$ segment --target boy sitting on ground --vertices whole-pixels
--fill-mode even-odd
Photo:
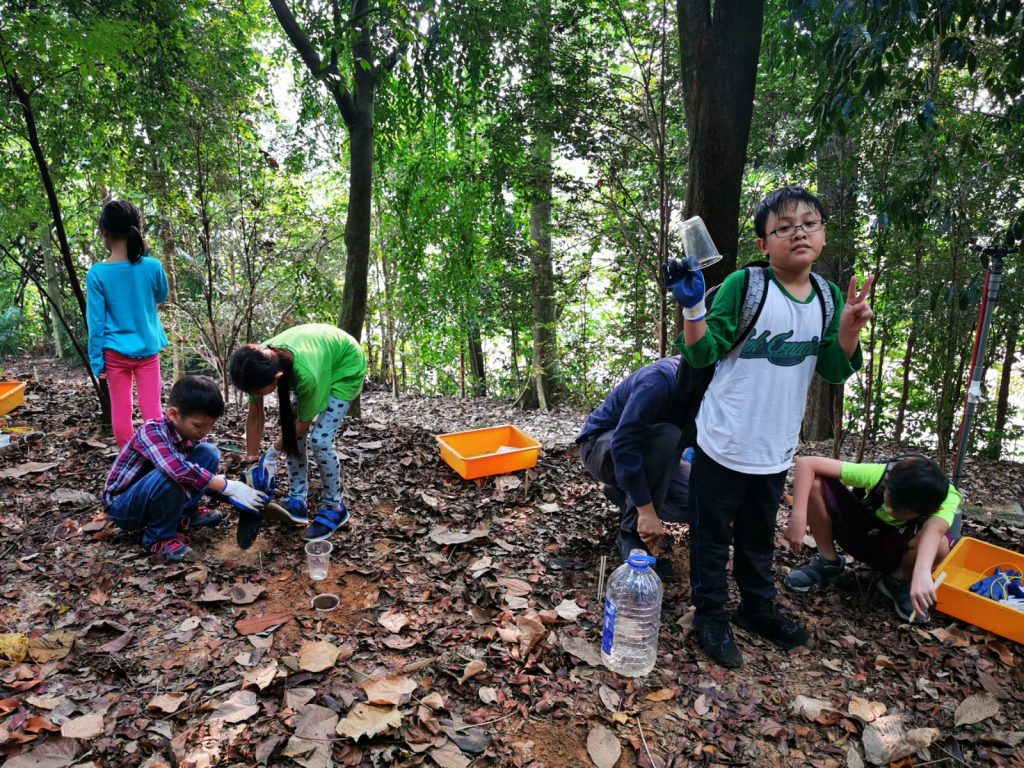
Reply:
[[[897,614],[906,621],[927,622],[929,609],[935,602],[935,588],[930,574],[948,553],[960,532],[959,493],[936,464],[925,457],[907,457],[893,463],[863,464],[842,462],[824,457],[801,457],[796,461],[793,508],[785,535],[791,549],[799,554],[808,522],[818,550],[809,563],[788,573],[784,584],[796,592],[811,592],[842,573],[845,565],[835,548],[837,542],[847,554],[883,573],[879,590],[892,600]],[[863,489],[867,494],[860,500],[847,486]]]
[[[235,506],[257,513],[267,501],[266,494],[217,473],[220,455],[216,447],[203,441],[225,409],[219,386],[213,379],[203,376],[187,376],[174,383],[168,398],[168,406],[162,418],[146,420],[120,452],[107,478],[102,501],[108,516],[121,530],[142,531],[142,544],[150,553],[163,556],[168,562],[194,561],[198,559],[182,529],[219,525],[223,517],[221,512],[200,506],[203,493],[210,492],[226,496]]]

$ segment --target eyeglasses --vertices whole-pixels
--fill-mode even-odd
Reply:
[[[785,225],[768,232],[769,236],[774,235],[778,238],[783,239],[791,238],[796,235],[798,229],[806,234],[811,234],[820,231],[823,226],[823,220],[811,220],[799,225]]]

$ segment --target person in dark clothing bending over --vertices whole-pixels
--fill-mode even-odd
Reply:
[[[688,512],[689,463],[681,459],[685,410],[679,403],[677,377],[681,356],[662,358],[634,372],[614,388],[598,408],[591,413],[577,438],[582,464],[593,477],[604,484],[603,492],[621,511],[618,545],[624,560],[632,549],[639,548],[656,557],[660,552],[664,533],[662,522],[685,522]],[[659,572],[667,569],[659,563]]]

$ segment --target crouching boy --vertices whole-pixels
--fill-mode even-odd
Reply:
[[[122,530],[142,531],[142,544],[150,553],[162,556],[169,562],[192,561],[198,559],[182,529],[218,525],[223,517],[221,512],[200,507],[201,496],[209,492],[228,497],[231,502],[242,509],[258,512],[266,502],[266,494],[217,473],[220,455],[216,447],[203,441],[225,409],[219,387],[213,379],[203,376],[187,376],[174,383],[168,398],[168,406],[162,418],[146,420],[120,452],[107,478],[102,501],[109,518]]]
[[[927,622],[929,609],[936,600],[931,572],[948,553],[960,532],[960,495],[936,463],[924,457],[910,457],[889,463],[847,463],[823,457],[801,457],[796,461],[793,508],[785,535],[791,549],[798,554],[808,523],[818,550],[807,565],[789,572],[784,584],[795,592],[811,592],[841,574],[845,564],[835,548],[837,542],[845,553],[883,573],[879,590],[892,600],[896,613],[907,622]],[[865,490],[863,498],[857,498],[848,486]]]

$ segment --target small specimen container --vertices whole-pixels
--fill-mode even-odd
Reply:
[[[24,403],[25,382],[0,382],[0,415],[5,414]]]
[[[511,424],[480,429],[444,434],[436,437],[443,460],[465,479],[473,479],[487,476],[504,474],[534,467],[538,459],[541,444]]]
[[[970,591],[970,587],[981,579],[993,575],[997,567],[1024,572],[1024,555],[992,544],[968,537],[962,537],[939,566],[933,571],[933,578],[937,579],[944,572],[946,577],[936,590],[937,610],[1018,643],[1024,643],[1024,612]]]

